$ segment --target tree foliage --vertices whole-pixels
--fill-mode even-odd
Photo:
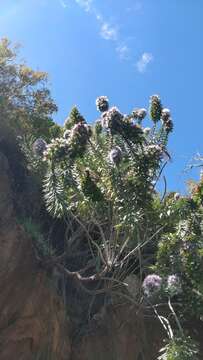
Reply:
[[[52,114],[57,111],[57,107],[50,95],[50,92],[47,86],[47,73],[40,71],[35,71],[29,67],[24,63],[18,63],[18,46],[12,46],[8,39],[4,38],[0,42],[0,121],[11,127],[17,134],[32,133],[32,135],[37,137],[41,135],[48,140],[53,133],[59,134],[59,126],[54,123],[52,119]]]

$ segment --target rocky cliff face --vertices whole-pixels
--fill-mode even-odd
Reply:
[[[68,359],[70,352],[70,346],[62,304],[59,299],[49,287],[46,276],[39,267],[36,261],[31,241],[28,236],[21,227],[17,224],[13,204],[14,199],[11,187],[12,173],[9,166],[9,162],[3,153],[0,153],[0,306],[1,310],[0,315],[0,359],[3,360],[17,359],[26,360],[37,358],[42,359],[52,359],[47,355],[52,354],[53,359]]]
[[[92,329],[91,333],[83,337],[80,343],[73,350],[73,359],[76,360],[152,360],[157,351],[157,345],[160,346],[160,338],[153,338],[153,335],[146,331],[145,325],[142,316],[138,314],[135,306],[118,305],[120,306],[109,306],[101,316],[92,321]],[[158,335],[157,330],[155,335]],[[160,328],[158,326],[156,330]]]

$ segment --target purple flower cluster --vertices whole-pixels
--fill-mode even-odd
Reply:
[[[152,296],[157,293],[161,290],[162,283],[162,279],[159,275],[153,274],[152,275],[148,275],[144,280],[142,287],[143,287],[144,294],[148,297]]]
[[[166,108],[164,108],[161,113],[161,118],[163,122],[167,121],[169,119],[171,115],[170,110]]]
[[[167,283],[167,287],[166,289],[169,294],[169,295],[173,296],[176,295],[181,292],[181,282],[179,276],[175,274],[168,276]]]
[[[132,112],[132,114],[135,119],[142,120],[146,117],[147,113],[147,110],[144,108],[140,108],[142,109],[137,109]]]
[[[45,161],[45,162],[52,159],[52,158],[59,159],[61,158],[61,156],[66,154],[67,153],[68,145],[68,140],[63,138],[54,138],[56,139],[52,139],[50,144],[47,145],[46,149],[43,153],[43,161]]]
[[[119,110],[117,107],[111,107],[108,111],[104,112],[103,111],[102,118],[102,125],[105,129],[106,128],[114,130],[121,125],[121,124],[123,120],[124,116]]]
[[[173,122],[171,118],[171,114],[169,109],[165,108],[163,109],[162,110],[161,115],[161,119],[167,132],[171,132],[173,129]]]
[[[52,139],[50,144],[47,145],[45,150],[43,153],[43,161],[47,161],[52,159],[59,160],[65,156],[67,155],[72,156],[73,152],[78,148],[83,147],[86,145],[88,140],[91,136],[91,127],[85,123],[83,122],[79,122],[73,126],[71,130],[67,130],[64,132],[63,137]]]
[[[74,137],[75,135],[79,135],[85,139],[85,140],[89,138],[91,135],[91,126],[88,125],[84,123],[80,122],[80,123],[74,125],[72,129],[71,130],[70,135],[70,139]]]
[[[97,110],[101,112],[107,111],[109,108],[109,102],[107,97],[105,96],[101,96],[97,98],[96,101]]]
[[[118,165],[122,159],[122,151],[120,147],[116,146],[110,151],[109,156],[109,158],[110,162],[116,165]]]
[[[46,141],[41,138],[38,138],[33,144],[33,146],[32,144],[34,154],[39,157],[43,156],[44,151],[47,149],[47,145]]]

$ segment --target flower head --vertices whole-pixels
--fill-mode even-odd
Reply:
[[[96,101],[97,110],[101,112],[107,111],[109,108],[109,102],[107,96],[101,96],[97,98]]]
[[[46,141],[41,138],[38,138],[33,144],[33,151],[35,155],[39,157],[43,156],[43,154],[47,147],[47,145]]]
[[[124,117],[122,113],[119,111],[117,107],[112,107],[107,111],[103,113],[102,119],[102,123],[103,127],[105,127],[111,130],[117,130],[120,126],[122,122]]]
[[[168,120],[164,122],[164,126],[167,133],[174,131],[173,130],[173,122],[171,118],[168,118]]]
[[[91,135],[91,127],[88,125],[84,123],[79,123],[75,125],[74,126],[71,131],[70,136],[71,137],[73,138],[75,136],[79,136],[85,139],[88,139]]]
[[[62,138],[56,138],[51,140],[51,143],[47,145],[46,150],[43,154],[43,160],[45,161],[55,159],[53,160],[58,161],[66,155],[67,155],[68,151],[68,140],[64,138],[60,137]]]
[[[162,279],[159,275],[153,274],[152,275],[148,275],[144,280],[142,287],[143,287],[144,294],[148,297],[152,296],[157,293],[161,290],[162,283]]]
[[[132,114],[135,119],[142,120],[146,117],[147,113],[147,110],[144,108],[140,108],[142,109],[137,109],[132,112]]]
[[[163,122],[167,121],[170,117],[171,115],[170,110],[166,108],[164,108],[161,112],[161,118]]]
[[[115,147],[111,150],[109,154],[109,158],[111,162],[112,163],[116,165],[118,165],[122,159],[122,151],[120,147],[117,146]]]
[[[175,274],[168,276],[167,283],[167,287],[166,289],[168,293],[172,296],[173,296],[181,292],[181,282],[179,276]]]
[[[159,95],[154,95],[150,97],[150,114],[151,118],[153,121],[155,123],[159,121],[161,117],[162,107],[161,101]]]

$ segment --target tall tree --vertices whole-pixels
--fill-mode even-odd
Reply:
[[[64,127],[66,127],[64,128],[68,130],[70,129],[75,125],[82,122],[82,123],[86,122],[84,118],[80,113],[77,107],[75,106],[74,106],[71,111],[68,117],[65,121]]]

